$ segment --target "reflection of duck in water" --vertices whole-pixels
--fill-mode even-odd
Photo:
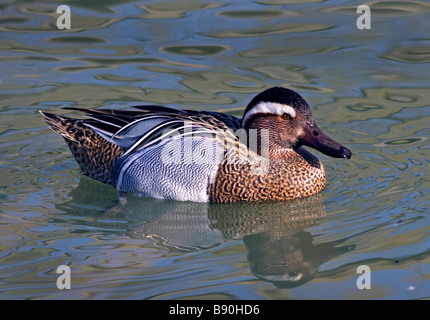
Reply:
[[[68,108],[87,113],[88,119],[74,119],[43,112],[46,121],[52,129],[63,136],[83,172],[90,177],[136,195],[173,200],[203,202],[246,202],[296,199],[316,194],[324,189],[326,180],[324,168],[318,159],[301,147],[305,145],[314,148],[327,155],[338,158],[351,158],[350,151],[324,134],[314,121],[310,107],[298,93],[288,89],[275,87],[258,94],[248,105],[242,119],[218,112],[183,110],[151,106],[138,106],[135,111]]]
[[[248,259],[251,265],[251,271],[258,277],[266,281],[274,283],[277,287],[293,287],[301,285],[313,279],[321,264],[345,252],[352,250],[354,246],[337,247],[343,240],[328,242],[314,245],[311,233],[305,230],[319,223],[324,214],[322,203],[324,198],[322,194],[293,202],[283,203],[275,203],[236,205],[235,210],[222,209],[220,204],[218,210],[209,210],[209,216],[213,226],[221,230],[226,237],[235,238],[242,238],[248,251]]]
[[[342,241],[336,241],[313,244],[312,234],[305,230],[319,223],[324,214],[322,203],[324,194],[322,194],[292,202],[275,203],[215,204],[169,201],[128,196],[125,202],[104,213],[127,219],[127,235],[133,238],[146,238],[150,235],[158,244],[171,250],[187,251],[206,250],[230,239],[238,240],[242,239],[247,249],[251,270],[257,277],[281,287],[291,287],[300,285],[314,278],[321,264],[353,248],[353,246],[339,246]],[[97,184],[98,192],[87,190],[97,185],[91,179],[81,179],[79,187],[72,192],[72,203],[61,205],[61,209],[74,215],[81,214],[85,208],[102,207],[116,199],[115,191],[109,197],[107,193],[100,193],[100,185]],[[88,210],[88,214],[99,216],[101,211]],[[95,195],[101,198],[95,200]],[[123,222],[120,228],[125,228]]]

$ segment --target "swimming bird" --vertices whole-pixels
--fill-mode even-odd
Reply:
[[[182,110],[161,106],[137,106],[132,110],[89,109],[70,107],[66,109],[85,113],[86,119],[76,119],[41,111],[45,121],[53,130],[63,136],[77,162],[85,175],[117,188],[122,191],[145,197],[183,201],[228,203],[233,202],[283,201],[297,199],[317,194],[325,188],[326,178],[324,167],[317,157],[302,146],[310,147],[334,158],[351,158],[351,151],[326,135],[315,123],[310,106],[297,92],[283,87],[273,87],[262,92],[253,98],[247,106],[242,118],[223,113],[210,111]]]

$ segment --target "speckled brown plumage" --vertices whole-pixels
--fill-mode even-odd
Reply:
[[[222,164],[213,183],[208,186],[208,193],[211,202],[225,203],[242,201],[247,202],[277,201],[298,199],[304,197],[316,194],[324,189],[326,180],[324,168],[317,158],[302,148],[297,152],[291,151],[285,159],[271,159],[266,174],[252,174],[252,164],[229,163],[226,161]]]
[[[124,149],[106,140],[101,137],[91,129],[83,125],[81,120],[77,119],[73,119],[44,112],[43,113],[46,123],[56,132],[62,135],[69,147],[74,157],[84,174],[94,179],[110,185],[114,185],[113,169],[116,160],[124,153]]]

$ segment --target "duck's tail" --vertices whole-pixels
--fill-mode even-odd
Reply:
[[[107,184],[114,185],[114,181],[113,170],[116,160],[124,153],[124,149],[113,143],[106,140],[96,133],[90,128],[84,125],[83,121],[79,119],[75,119],[50,113],[39,111],[43,116],[45,121],[50,127],[54,131],[60,134],[64,139],[68,145],[75,159],[85,175]]]

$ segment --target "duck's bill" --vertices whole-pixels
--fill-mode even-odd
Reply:
[[[304,136],[300,140],[301,144],[308,146],[317,150],[321,152],[326,155],[337,158],[345,158],[350,159],[352,154],[350,150],[340,144],[329,137],[315,124],[308,124],[306,132]]]

